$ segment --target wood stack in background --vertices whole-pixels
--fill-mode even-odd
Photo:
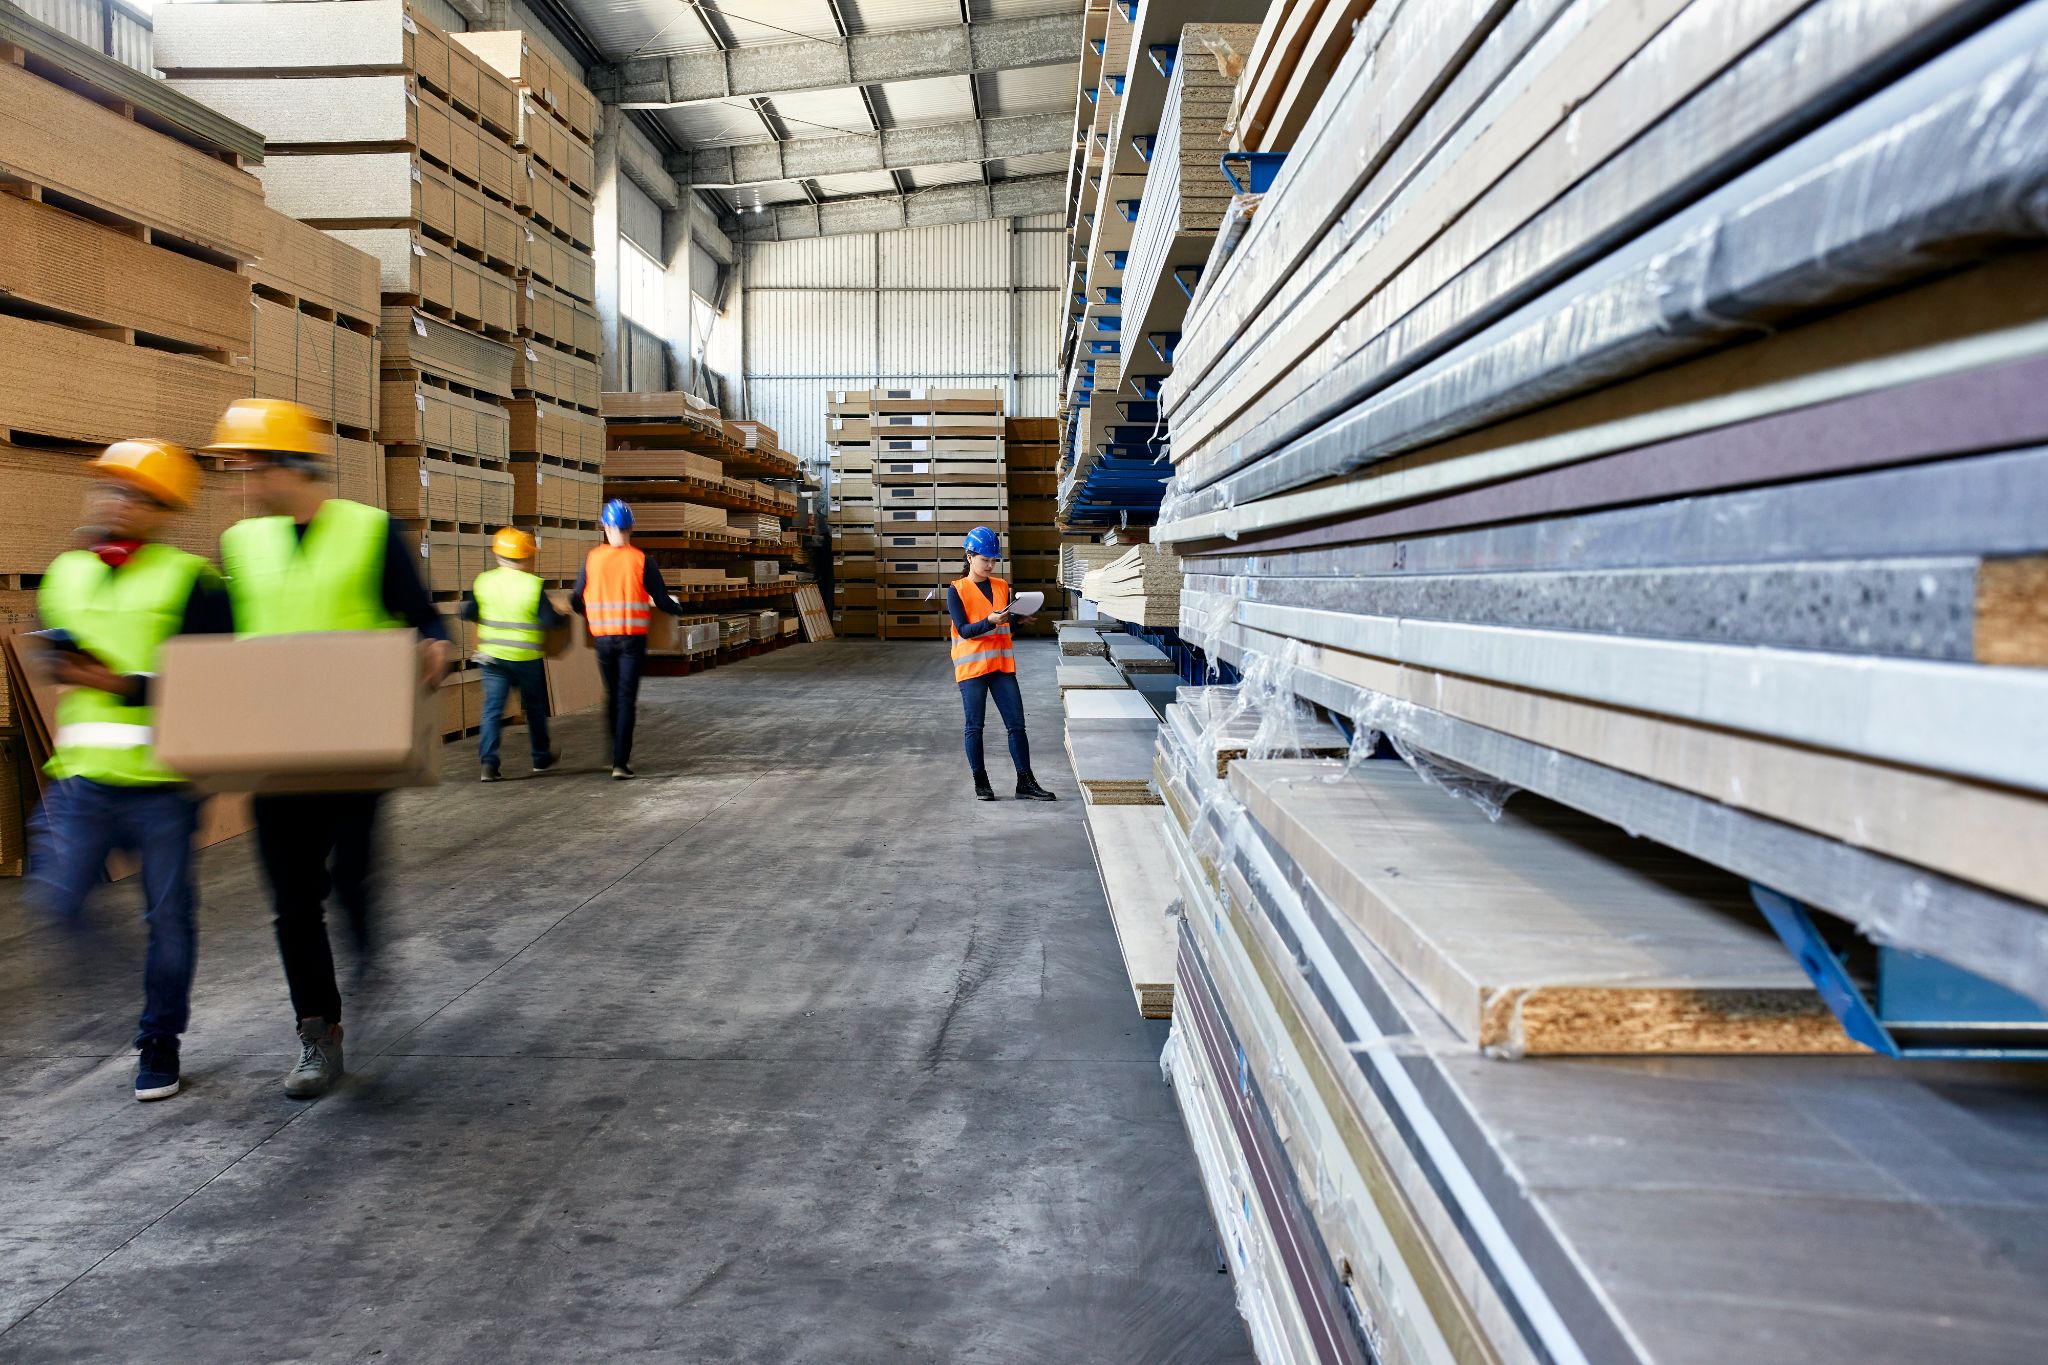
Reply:
[[[872,404],[869,390],[833,391],[826,393],[828,527],[832,558],[832,629],[840,636],[874,636],[879,631],[878,534]]]
[[[1005,553],[995,572],[1009,577],[1009,495],[1006,480],[1002,390],[905,387],[872,389],[870,393],[879,635],[885,639],[946,639],[950,630],[944,586],[964,573],[961,542],[976,526],[988,527],[1003,541]]]
[[[1759,1313],[1808,1360],[1865,1358],[1858,1321],[1883,1315],[1890,1352],[1948,1352],[1958,1300],[1894,1295],[1960,1203],[1917,1182],[2011,1141],[1991,1122],[1938,1133],[1904,1070],[1766,1053],[2037,1046],[2048,982],[2048,866],[2029,854],[2048,829],[2048,660],[2040,606],[2048,551],[2048,244],[2039,217],[2009,212],[2044,180],[2048,5],[1823,1],[1764,11],[1690,0],[1644,8],[1527,3],[1274,7],[1238,100],[1243,143],[1288,155],[1234,248],[1218,239],[1160,392],[1174,473],[1153,539],[1182,558],[1181,634],[1244,673],[1236,698],[1271,726],[1230,759],[1206,721],[1159,753],[1181,916],[1170,1068],[1195,1149],[1264,1358],[1637,1359],[1744,1352]],[[1899,1234],[1870,1249],[1868,1196],[1802,1206],[1798,1235],[1777,1236],[1784,1182],[1837,1147],[1808,1118],[1839,1103],[1892,1134],[1907,1195],[1879,1200]],[[1666,1259],[1671,1222],[1609,1219],[1619,1149],[1634,1188],[1688,1191],[1692,1252]],[[1739,1089],[1760,1168],[1703,1167],[1697,1136],[1726,1102]],[[1353,767],[1280,760],[1312,705],[1352,732]],[[1805,971],[1869,995],[1851,1046]],[[2028,1325],[1972,1316],[1986,1359],[2025,1354]],[[1852,1285],[1816,1249],[1858,1244],[1873,1256]],[[1597,1068],[1542,1059],[1541,1053],[1604,1053]]]
[[[797,461],[778,447],[776,431],[762,422],[724,420],[715,407],[687,393],[610,392],[603,395],[608,447],[603,497],[624,499],[635,514],[634,544],[652,555],[673,595],[689,609],[680,620],[656,613],[649,650],[668,671],[685,671],[797,640],[794,628],[785,633],[782,621],[797,622],[797,579],[783,561],[797,558],[798,548],[784,527],[797,510]],[[587,545],[559,567],[573,580]]]
[[[1015,590],[1044,592],[1047,606],[1035,619],[1017,624],[1016,634],[1050,635],[1062,601],[1058,553],[1060,540],[1056,507],[1059,455],[1057,418],[1012,418],[1006,422],[1006,484],[1009,494],[1010,533],[1006,539]]]

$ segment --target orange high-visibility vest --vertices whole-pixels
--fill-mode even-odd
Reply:
[[[963,638],[953,628],[951,654],[955,668],[956,682],[991,673],[1015,671],[1013,643],[1010,627],[1006,625],[973,638]],[[1005,580],[993,577],[989,580],[993,601],[967,576],[951,584],[959,595],[970,625],[987,617],[1011,602],[1010,588]]]
[[[591,636],[647,635],[652,602],[644,586],[645,552],[631,546],[604,545],[591,548],[586,559],[584,602],[586,620]]]

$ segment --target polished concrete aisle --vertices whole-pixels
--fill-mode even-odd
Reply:
[[[130,1036],[141,995],[136,887],[104,888],[95,909],[109,936],[82,966],[22,911],[19,882],[0,883],[0,1360],[793,1361],[1208,1362],[1249,1358],[1187,1144],[1157,1062],[1165,1027],[1137,1019],[1083,835],[1080,805],[1063,754],[1050,643],[1022,651],[1038,773],[1063,799],[1052,807],[1010,801],[1000,724],[991,713],[990,762],[1003,802],[972,803],[958,741],[959,708],[943,646],[841,640],[646,687],[635,784],[606,779],[593,717],[567,720],[565,770],[530,778],[517,729],[503,785],[476,784],[473,741],[450,752],[447,783],[387,803],[389,941],[380,968],[347,1009],[349,1080],[322,1102],[288,1102],[279,1088],[296,1046],[249,839],[203,854],[202,940],[185,1094],[155,1105],[132,1101]]]

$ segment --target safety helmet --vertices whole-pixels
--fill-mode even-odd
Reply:
[[[985,526],[975,528],[967,534],[963,544],[966,553],[992,559],[1000,557],[1000,542],[995,532]]]
[[[175,508],[189,508],[197,494],[202,476],[198,465],[183,447],[173,443],[151,439],[137,439],[119,442],[109,447],[93,464],[101,473],[140,489],[158,501]]]
[[[504,527],[497,531],[492,542],[493,552],[500,557],[513,560],[526,560],[532,558],[536,550],[536,541],[534,536],[526,530],[513,527]]]
[[[221,418],[207,450],[213,452],[240,452],[274,456],[297,456],[312,460],[322,460],[329,454],[331,430],[309,408],[287,400],[243,397],[231,403]]]
[[[615,498],[604,503],[601,515],[601,524],[606,527],[622,530],[630,530],[635,523],[631,508],[623,500]]]

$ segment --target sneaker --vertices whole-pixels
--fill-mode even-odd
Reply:
[[[500,766],[496,764],[483,765],[481,772],[481,781],[487,783],[497,782],[501,780]]]
[[[544,755],[535,756],[532,761],[532,770],[537,773],[547,771],[555,766],[559,760],[559,754],[552,752]]]
[[[1057,795],[1040,787],[1031,773],[1027,772],[1019,774],[1015,793],[1018,799],[1038,801],[1057,801]]]
[[[291,1098],[315,1098],[327,1092],[340,1079],[344,1068],[342,1027],[314,1017],[300,1021],[298,1033],[302,1048],[300,1060],[285,1080],[285,1094]]]
[[[611,777],[616,780],[625,780],[634,778],[637,774],[628,766],[621,764],[612,766]]]
[[[140,1044],[134,1091],[137,1101],[159,1100],[175,1095],[181,1089],[179,1043],[175,1038],[148,1038]]]
[[[997,799],[987,776],[985,772],[974,773],[974,784],[975,798],[979,801],[987,801],[991,802]]]

